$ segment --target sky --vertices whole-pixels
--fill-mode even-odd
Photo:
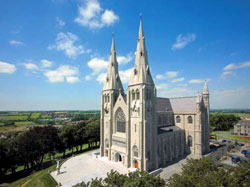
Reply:
[[[250,1],[246,0],[188,0],[118,0],[21,0],[0,0],[0,110],[89,110],[100,109],[101,92],[106,75],[108,60],[110,52],[112,32],[115,36],[115,43],[120,76],[125,90],[134,64],[134,57],[139,27],[139,15],[142,14],[142,19],[149,64],[157,91],[157,95],[161,97],[180,97],[196,95],[203,90],[204,80],[208,81],[210,96],[211,109],[235,109],[250,108]]]

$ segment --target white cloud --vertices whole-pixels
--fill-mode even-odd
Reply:
[[[79,6],[78,9],[78,14],[79,14],[77,18],[75,18],[75,22],[76,22],[81,25],[84,26],[88,27],[92,29],[106,27],[104,26],[109,26],[115,23],[119,18],[112,10],[105,9],[101,8],[100,3],[97,1],[99,0],[86,0],[84,6]]]
[[[56,27],[61,28],[66,24],[64,21],[57,17],[56,20]]]
[[[66,77],[66,81],[69,83],[75,83],[80,81],[78,77],[72,76],[68,76],[70,77]]]
[[[30,63],[23,63],[23,65],[24,65],[26,69],[31,70],[39,70],[39,68],[36,64]]]
[[[119,73],[121,80],[123,84],[127,84],[129,81],[131,75],[134,68],[129,68],[131,69],[123,70],[119,71]]]
[[[184,81],[184,78],[183,77],[181,78],[171,80],[172,83],[180,82]]]
[[[117,62],[120,64],[118,65],[126,64],[132,60],[133,58],[133,57],[132,53],[130,53],[126,56],[118,56],[117,58]]]
[[[105,82],[107,73],[102,73],[98,75],[96,79],[99,83],[104,83]]]
[[[159,89],[158,91],[158,95],[161,97],[170,97],[168,98],[177,97],[182,97],[193,96],[197,95],[197,90],[191,89],[187,87],[174,87],[172,88],[165,89],[163,88],[164,89]]]
[[[221,77],[222,79],[226,79],[231,76],[235,76],[236,74],[234,72],[230,71],[224,71],[223,73],[222,71]]]
[[[210,81],[210,79],[192,79],[188,81],[190,82],[188,83],[193,84],[199,84],[204,83],[205,80]]]
[[[224,67],[224,71],[228,71],[236,69],[245,68],[250,67],[250,61],[246,61],[248,62],[245,62],[237,64],[228,64],[228,65]]]
[[[250,96],[250,88],[234,88],[236,89],[222,90],[212,90],[210,91],[211,99],[211,108],[218,108],[222,109],[225,108],[229,108],[233,109],[236,108],[240,109],[245,108],[250,108],[250,102],[249,98]]]
[[[90,75],[86,75],[85,78],[86,82],[87,81],[91,80],[91,76]]]
[[[0,73],[6,73],[11,74],[15,72],[16,70],[16,66],[12,64],[10,64],[6,62],[0,61]]]
[[[40,66],[43,68],[47,68],[52,66],[52,62],[45,59],[44,59],[42,60],[41,61],[42,65]]]
[[[91,51],[91,49],[83,49],[85,48],[81,45],[76,45],[75,42],[77,42],[79,39],[76,35],[69,32],[65,33],[62,32],[58,33],[56,38],[55,40],[55,44],[51,45],[48,46],[49,51],[50,50],[54,49],[58,51],[64,51],[65,55],[71,58],[74,58],[81,54],[86,53],[92,52]]]
[[[161,90],[162,89],[166,89],[168,86],[168,84],[158,84],[160,85],[156,85],[156,89]]]
[[[80,73],[79,72],[78,68],[71,66],[65,65],[61,65],[55,70],[50,70],[45,72],[44,74],[48,79],[49,82],[53,83],[60,82],[64,82],[65,80],[65,78],[68,83],[72,83],[79,82],[79,78],[76,76]]]
[[[175,50],[184,48],[188,43],[195,41],[196,37],[196,34],[192,33],[193,34],[187,34],[186,36],[182,36],[182,34],[179,34],[176,39],[176,43],[173,44],[172,49]]]
[[[108,65],[108,61],[105,60],[101,58],[97,58],[97,57],[92,59],[88,62],[87,62],[89,69],[90,67],[93,71],[93,74],[97,74],[105,70],[107,70]]]
[[[24,43],[20,41],[14,40],[10,40],[9,43],[11,45],[24,45]]]
[[[112,10],[110,10],[106,9],[104,13],[102,15],[101,19],[103,23],[107,25],[111,25],[115,23],[114,22],[118,20],[120,18],[116,15],[115,14]]]
[[[163,80],[169,78],[173,78],[178,76],[179,72],[175,71],[170,71],[166,72],[163,76],[162,74],[158,74],[156,75],[156,79],[161,80]]]

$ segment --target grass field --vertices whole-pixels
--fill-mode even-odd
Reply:
[[[14,120],[12,121],[16,120],[19,121],[17,120],[23,121],[28,119],[28,116],[24,115],[1,115],[0,118],[8,120]]]
[[[18,126],[24,126],[37,125],[33,122],[29,121],[23,121],[19,122],[15,122],[15,125]]]
[[[231,131],[215,131],[210,134],[212,135],[216,135],[216,136],[221,138],[224,139],[228,139],[234,141],[238,140],[237,141],[239,142],[250,143],[250,140],[248,140],[244,139],[244,136],[240,136],[231,134]]]
[[[41,115],[41,118],[44,119],[51,119],[52,117],[53,116],[45,115]]]
[[[52,178],[48,172],[50,169],[50,171],[55,169],[56,168],[56,164],[50,167],[40,171],[36,172],[29,176],[16,181],[10,184],[9,187],[33,187],[37,186],[42,187],[55,187],[57,186],[57,182]]]
[[[32,113],[30,117],[30,119],[36,119],[40,117],[41,113]]]

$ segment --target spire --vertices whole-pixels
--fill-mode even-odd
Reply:
[[[135,54],[135,63],[134,68],[132,74],[130,78],[129,85],[140,84],[145,84],[154,85],[154,84],[149,68],[148,63],[147,50],[146,52],[145,40],[143,30],[141,14],[140,16],[140,23],[138,36],[136,53]]]
[[[114,34],[112,34],[112,40],[110,56],[109,60],[108,69],[107,75],[106,78],[104,85],[103,90],[111,90],[109,89],[117,90],[119,91],[120,89],[123,93],[123,89],[121,81],[119,75],[118,69],[118,65],[116,57],[115,45],[114,38]]]
[[[209,92],[207,84],[207,80],[205,80],[204,89],[203,90],[203,94],[209,94]]]

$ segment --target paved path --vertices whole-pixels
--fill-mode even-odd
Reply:
[[[71,158],[64,163],[62,165],[60,171],[62,173],[57,176],[55,171],[51,173],[52,177],[59,183],[57,184],[61,183],[61,185],[65,187],[69,187],[74,185],[83,181],[86,182],[91,181],[92,178],[102,178],[106,177],[106,173],[110,171],[112,169],[124,174],[128,173],[128,169],[121,164],[123,163],[108,161],[107,157],[101,157],[97,158],[92,154],[98,150],[93,150],[95,151],[88,152]]]

